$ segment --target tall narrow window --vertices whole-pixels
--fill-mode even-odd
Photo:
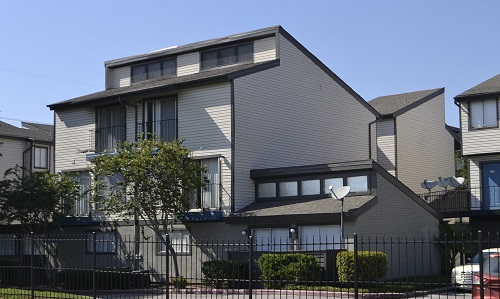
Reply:
[[[470,102],[470,128],[473,129],[492,127],[497,127],[498,116],[497,99],[487,99],[489,100],[475,101]]]
[[[142,131],[146,136],[143,137],[148,138],[154,135],[165,141],[172,141],[177,138],[176,107],[176,97],[170,97],[158,100],[154,100],[145,102],[144,113],[144,121]]]
[[[89,172],[85,171],[80,172],[74,172],[72,175],[74,181],[79,190],[79,195],[78,199],[71,203],[71,208],[68,212],[68,215],[77,217],[84,216],[88,216],[90,213],[90,196],[89,192],[90,184],[90,177]]]
[[[98,108],[97,113],[97,126],[95,134],[96,142],[96,151],[99,152],[112,149],[117,148],[121,142],[125,141],[126,137],[126,110],[124,106],[115,106],[113,107]]]
[[[34,167],[36,168],[47,169],[48,167],[48,148],[44,147],[35,147],[35,152]]]
[[[207,185],[203,188],[194,194],[191,200],[191,206],[194,208],[201,208],[216,209],[220,207],[220,165],[219,158],[212,158],[208,159],[204,159],[200,161],[201,165],[206,168],[206,176],[209,181]]]

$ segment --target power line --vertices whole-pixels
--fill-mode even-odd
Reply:
[[[0,70],[5,71],[16,73],[33,76],[37,77],[46,78],[54,80],[63,81],[76,84],[94,86],[98,87],[102,87],[104,86],[93,84],[80,82],[74,81],[58,78],[42,75],[29,73],[25,72],[18,71],[2,68],[0,68]]]

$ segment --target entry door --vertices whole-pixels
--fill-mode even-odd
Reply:
[[[483,209],[500,209],[500,162],[496,162],[492,163],[486,163],[482,164],[482,169],[483,205]]]

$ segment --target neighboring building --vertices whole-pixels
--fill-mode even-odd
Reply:
[[[288,233],[291,227],[296,228],[299,238],[313,240],[330,234],[339,238],[340,212],[327,187],[352,184],[352,191],[346,199],[346,208],[353,211],[346,219],[346,233],[401,233],[418,235],[436,232],[441,216],[417,197],[413,192],[370,159],[370,125],[381,116],[352,89],[280,26],[240,34],[152,52],[106,62],[106,90],[49,105],[55,114],[56,149],[55,172],[78,172],[85,183],[90,179],[87,170],[90,159],[101,151],[113,151],[119,142],[134,139],[140,133],[155,133],[166,141],[184,137],[184,145],[192,149],[192,155],[207,167],[210,185],[190,212],[181,216],[182,221],[173,225],[172,240],[177,243],[206,238],[230,240],[241,237],[241,230],[249,230],[261,240],[278,237],[293,238]],[[58,223],[65,232],[84,232],[99,229],[102,238],[115,242],[117,235],[113,227],[103,228],[102,217],[95,213],[91,204],[84,199],[77,205],[68,221]],[[119,234],[134,233],[133,223],[124,223],[116,229]]]
[[[470,198],[469,206],[461,215],[469,217],[469,221],[475,228],[492,231],[496,231],[500,222],[498,215],[500,211],[500,140],[499,117],[500,74],[469,89],[455,97],[455,101],[460,109],[460,126],[462,142],[461,154],[469,160],[469,176]]]
[[[375,124],[373,129],[372,158],[417,194],[428,192],[419,185],[425,180],[436,180],[440,177],[449,177],[455,175],[455,149],[456,135],[445,123],[444,88],[435,89],[385,96],[376,98],[369,102],[382,116]]]
[[[40,124],[27,122],[22,122],[22,127],[20,128],[1,121],[0,122],[0,153],[3,155],[0,158],[0,179],[3,179],[5,171],[18,165],[24,168],[23,175],[27,175],[35,171],[54,171],[54,127],[51,125]]]

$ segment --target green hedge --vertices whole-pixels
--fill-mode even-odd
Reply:
[[[363,251],[358,251],[358,281],[376,281],[377,279],[384,278],[387,272],[387,255],[381,252]],[[350,282],[354,280],[354,252],[350,251],[342,251],[337,254],[336,261],[338,272],[339,281],[344,282]]]
[[[263,254],[258,261],[262,273],[261,277],[265,288],[282,288],[288,285],[307,284],[319,280],[320,276],[320,265],[318,260],[314,256],[298,253],[286,253],[284,254]]]
[[[18,281],[19,269],[19,262],[15,259],[0,259],[0,285],[1,287],[17,285]]]
[[[239,288],[247,285],[249,283],[244,280],[248,280],[249,276],[249,271],[248,264],[244,262],[238,262],[230,260],[216,260],[212,261],[207,261],[202,264],[202,271],[206,284],[214,288]]]
[[[123,289],[142,288],[150,285],[149,272],[135,272],[128,270],[96,270],[96,289],[102,290],[119,289]],[[86,269],[82,270],[65,270],[61,271],[56,274],[56,283],[65,289],[72,290],[86,290],[93,289],[93,274],[92,269]]]

